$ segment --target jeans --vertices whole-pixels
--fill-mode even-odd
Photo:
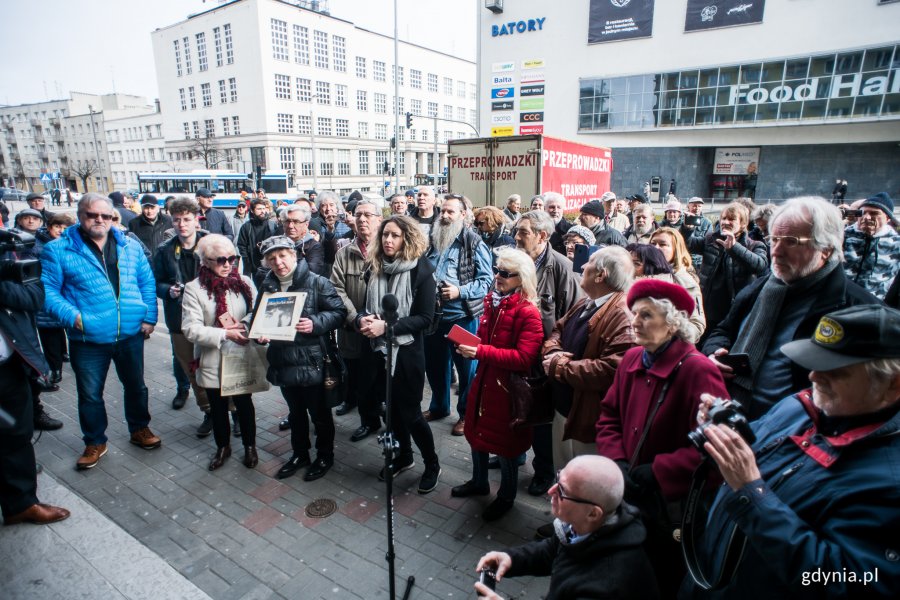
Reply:
[[[70,356],[71,366],[75,374],[78,397],[79,418],[85,445],[105,444],[108,439],[105,433],[108,423],[103,393],[110,362],[114,363],[117,375],[124,389],[124,410],[129,432],[133,433],[149,425],[148,394],[143,375],[143,358],[144,338],[142,332],[113,343],[101,344],[79,341],[75,339],[70,339]]]
[[[497,493],[497,497],[504,500],[514,500],[517,492],[518,468],[518,457],[508,458],[502,456],[498,456],[501,474],[501,483]],[[488,473],[488,467],[489,453],[476,451],[473,450],[472,454],[473,470],[473,475],[472,479],[478,487],[485,487],[489,486]]]
[[[427,379],[432,392],[431,402],[428,410],[435,415],[448,415],[450,411],[451,360],[458,373],[458,394],[457,411],[460,418],[464,418],[469,386],[475,375],[477,364],[476,360],[466,358],[456,352],[454,344],[445,338],[454,324],[458,325],[473,334],[477,332],[478,322],[477,317],[450,322],[442,321],[434,334],[425,338],[425,359]]]

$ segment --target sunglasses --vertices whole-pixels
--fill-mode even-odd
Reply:
[[[567,500],[572,502],[594,506],[596,506],[595,502],[571,496],[567,495],[560,481],[559,475],[560,475],[559,469],[556,473],[555,488],[555,493],[560,500]]]
[[[101,219],[104,221],[109,221],[113,219],[113,214],[91,212],[87,211],[83,213],[89,220],[94,220]]]
[[[508,279],[516,277],[520,274],[512,272],[494,267],[492,269],[494,274],[499,276],[504,279]]]
[[[211,261],[215,261],[218,266],[223,266],[227,263],[233,265],[236,261],[238,257],[234,255],[230,256],[221,256],[208,259]]]
[[[475,221],[474,224],[476,227],[480,227],[484,226],[486,222],[484,221]]]

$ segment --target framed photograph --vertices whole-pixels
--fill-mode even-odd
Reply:
[[[251,325],[249,337],[252,339],[267,338],[271,340],[288,341],[294,340],[296,333],[295,327],[300,318],[307,296],[307,292],[280,292],[276,293],[264,293]]]

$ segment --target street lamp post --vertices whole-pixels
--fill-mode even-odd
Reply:
[[[107,189],[106,180],[103,171],[103,166],[100,157],[99,148],[94,119],[94,112],[91,105],[89,105],[89,111],[91,124],[91,128],[94,142],[95,155],[101,183],[101,191],[106,193]]]

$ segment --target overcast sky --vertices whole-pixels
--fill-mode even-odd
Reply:
[[[0,51],[3,73],[0,79],[0,104],[14,105],[68,97],[69,91],[103,94],[114,91],[146,96],[149,102],[158,95],[150,34],[153,30],[184,20],[188,15],[207,10],[219,3],[215,0],[156,0],[17,0],[4,3],[0,33]],[[400,38],[475,61],[476,0],[397,0]],[[328,0],[331,14],[380,33],[393,35],[393,0]]]

